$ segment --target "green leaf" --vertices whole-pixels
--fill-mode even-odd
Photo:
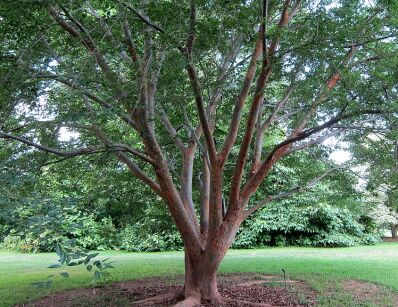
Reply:
[[[69,278],[69,273],[65,272],[62,272],[59,274],[65,278]]]
[[[43,288],[45,284],[44,282],[32,282],[31,285],[36,287],[37,288]]]
[[[92,260],[90,259],[94,258],[100,254],[98,253],[94,253],[96,254],[89,254],[86,259]]]
[[[63,256],[63,252],[59,244],[56,244],[56,254],[61,258]]]
[[[71,262],[66,265],[71,266],[76,266],[79,264],[75,262]]]
[[[61,253],[63,254],[60,256],[59,262],[63,265],[65,263],[66,257],[65,253]]]
[[[50,268],[59,268],[63,266],[59,264],[53,264],[47,267]]]
[[[101,275],[101,274],[99,271],[95,271],[94,274],[94,276],[96,279],[100,279]]]
[[[88,265],[86,268],[88,272],[89,271],[90,272],[92,270],[93,266],[92,265]]]
[[[96,260],[98,261],[94,261],[93,265],[100,269],[102,268],[102,265],[100,260]]]

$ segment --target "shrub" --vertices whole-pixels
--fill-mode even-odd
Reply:
[[[178,250],[182,248],[183,244],[180,236],[176,230],[155,232],[147,232],[143,231],[143,226],[140,222],[133,225],[131,224],[128,225],[121,231],[119,236],[120,248],[129,251],[159,251]]]
[[[21,236],[15,235],[9,235],[7,236],[6,236],[3,242],[3,247],[10,250],[17,251],[25,253],[29,253],[35,251],[35,247],[32,241],[26,238],[22,238]]]
[[[110,217],[103,218],[99,221],[95,220],[93,214],[89,215],[84,215],[79,218],[80,227],[75,227],[68,235],[75,239],[76,245],[82,248],[92,250],[101,250],[114,249],[118,247],[117,236],[117,230]]]
[[[94,214],[77,208],[73,201],[67,200],[63,203],[54,203],[50,200],[42,200],[41,202],[35,203],[30,203],[20,207],[14,211],[14,223],[13,228],[7,230],[7,235],[3,244],[4,248],[16,250],[33,251],[54,251],[56,244],[66,245],[73,241],[76,246],[86,249],[96,249],[100,250],[117,248],[118,244],[118,240],[117,231],[110,217],[104,217],[98,220]]]
[[[323,246],[327,247],[344,246],[352,246],[360,244],[374,244],[380,241],[380,234],[374,228],[371,220],[362,216],[358,216],[346,208],[333,207],[326,204],[321,204],[313,206],[301,206],[296,203],[283,203],[281,202],[272,204],[264,208],[255,214],[251,219],[246,221],[238,234],[233,246],[237,248],[251,248],[264,245],[279,246],[295,245],[300,246]],[[360,222],[365,221],[365,225]]]

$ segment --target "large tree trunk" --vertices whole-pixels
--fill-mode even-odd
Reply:
[[[186,307],[199,305],[203,302],[209,302],[219,304],[221,304],[224,300],[218,292],[217,283],[217,273],[219,266],[227,251],[231,245],[235,237],[241,221],[241,219],[237,218],[233,222],[224,224],[214,233],[214,237],[209,238],[205,249],[202,253],[196,256],[188,256],[194,254],[188,252],[187,247],[185,251],[185,277],[184,292],[185,300],[176,305]]]
[[[185,300],[176,305],[179,306],[196,306],[201,304],[201,301],[207,301],[215,303],[221,303],[221,297],[218,292],[217,283],[217,271],[219,266],[219,262],[210,262],[206,254],[202,254],[198,259],[190,259],[186,254],[185,259],[185,283],[184,288]]]
[[[392,239],[393,238],[395,239],[398,238],[398,224],[394,225],[392,225],[391,228]]]

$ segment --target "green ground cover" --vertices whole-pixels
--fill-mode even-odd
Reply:
[[[275,274],[280,274],[283,267],[289,277],[304,279],[309,285],[322,293],[327,288],[339,289],[341,281],[349,279],[355,279],[380,284],[389,292],[398,292],[398,243],[384,243],[373,246],[364,246],[345,248],[302,248],[296,247],[256,249],[250,250],[230,250],[221,266],[221,272],[253,272]],[[49,293],[66,289],[80,287],[86,287],[94,284],[92,274],[79,267],[67,268],[71,278],[53,277],[54,283],[50,290],[40,290],[29,285],[36,281],[45,280],[48,275],[64,271],[60,269],[48,269],[47,266],[53,263],[58,259],[55,253],[25,254],[0,250],[0,306],[10,306],[30,300]],[[115,268],[112,272],[111,281],[127,280],[153,276],[178,275],[183,273],[183,252],[135,253],[116,251],[104,251],[100,253],[101,258],[110,257],[114,263]],[[349,300],[341,290],[341,297],[327,298],[320,296],[321,304],[325,305],[336,306]]]

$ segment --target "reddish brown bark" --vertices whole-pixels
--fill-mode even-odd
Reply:
[[[157,84],[162,61],[154,63],[156,48],[153,47],[152,30],[145,33],[144,54],[140,55],[133,41],[128,22],[123,22],[123,31],[126,37],[127,49],[138,72],[139,78],[140,97],[136,106],[127,105],[128,114],[117,115],[126,123],[133,128],[144,146],[143,152],[118,143],[114,155],[128,167],[136,177],[145,183],[164,200],[183,240],[185,249],[185,276],[184,299],[179,306],[195,306],[206,300],[220,304],[223,300],[217,291],[217,272],[221,262],[232,243],[240,225],[245,218],[261,206],[247,207],[250,199],[276,163],[280,159],[287,153],[294,142],[303,140],[313,134],[329,127],[347,116],[342,114],[319,126],[305,130],[308,123],[327,96],[328,92],[334,89],[342,77],[336,69],[325,82],[325,90],[311,100],[306,112],[286,140],[276,145],[262,161],[261,156],[264,134],[273,122],[293,91],[293,86],[289,86],[285,96],[270,113],[269,117],[263,122],[261,112],[265,88],[273,70],[279,43],[288,24],[298,11],[301,1],[284,0],[276,27],[268,46],[266,41],[267,13],[263,16],[256,43],[251,54],[251,59],[235,103],[226,138],[218,152],[214,138],[217,104],[222,94],[222,87],[230,64],[237,54],[238,46],[232,46],[222,63],[219,76],[207,107],[204,97],[193,55],[194,50],[196,13],[195,0],[190,0],[189,28],[184,47],[178,46],[186,60],[186,68],[196,106],[199,125],[193,129],[186,114],[185,125],[189,128],[191,136],[187,142],[179,138],[178,131],[173,125],[166,112],[156,100]],[[77,20],[67,21],[57,8],[50,8],[50,15],[70,36],[80,38],[83,45],[93,56],[109,83],[116,103],[124,95],[115,72],[111,70],[106,58],[89,35],[84,32],[84,28]],[[173,170],[164,149],[158,142],[155,120],[157,115],[181,155],[182,167],[178,172]],[[244,105],[251,101],[236,159],[228,162],[234,163],[232,179],[224,177],[224,168],[232,150],[237,142]],[[193,187],[195,183],[194,162],[199,156],[201,161],[202,173],[200,177],[200,209],[194,206]],[[96,138],[106,146],[115,145],[94,121],[92,125]],[[153,174],[145,174],[133,160],[124,153],[125,149],[136,158],[151,164]],[[112,108],[112,104],[100,99],[87,90],[83,90],[86,99],[90,99],[106,110]],[[151,22],[148,17],[130,8],[148,27],[156,29],[161,33],[165,31]],[[227,213],[223,215],[224,181],[228,181],[230,189],[228,199]],[[43,150],[60,155],[68,153],[38,145],[20,138],[25,143]],[[245,174],[246,165],[254,137],[254,155],[249,174]],[[345,65],[354,55],[357,47],[351,47],[342,65]],[[73,89],[81,89],[76,84],[50,76]],[[269,196],[264,203],[292,193],[288,192],[273,196]],[[256,81],[257,61],[263,55],[261,67]],[[256,86],[253,97],[249,98],[253,82]],[[152,73],[147,67],[158,67]],[[81,148],[77,153],[87,151]],[[196,215],[200,215],[199,222]]]
[[[289,16],[290,0],[285,1],[282,9],[277,32],[268,49],[265,42],[266,19],[260,28],[259,36],[253,51],[251,61],[234,109],[229,132],[221,152],[217,154],[217,149],[213,136],[215,124],[215,111],[222,92],[220,87],[215,87],[208,110],[206,109],[201,86],[192,56],[195,39],[196,12],[195,1],[190,0],[190,22],[185,47],[179,47],[187,61],[187,70],[196,103],[200,125],[195,129],[188,145],[183,144],[162,106],[158,107],[161,120],[182,155],[182,166],[180,176],[180,190],[173,181],[172,173],[164,153],[157,140],[154,122],[155,110],[155,97],[159,69],[151,75],[145,68],[152,64],[152,47],[151,30],[146,34],[144,55],[139,55],[132,39],[128,23],[124,21],[123,28],[131,58],[139,71],[140,100],[135,108],[128,108],[134,127],[141,137],[145,150],[145,155],[140,155],[151,161],[156,179],[156,184],[149,176],[138,176],[164,199],[183,239],[185,248],[185,276],[184,299],[179,306],[194,306],[200,304],[201,300],[207,300],[218,303],[223,302],[217,290],[217,273],[220,263],[233,241],[244,216],[244,204],[241,200],[240,189],[243,173],[263,97],[264,89],[272,72],[273,58],[282,34],[282,30],[298,10],[299,0]],[[256,89],[252,102],[238,158],[235,165],[235,172],[231,184],[231,190],[227,215],[223,216],[223,174],[225,163],[233,146],[236,142],[242,111],[255,76],[257,60],[263,50],[262,67],[256,85]],[[108,78],[117,97],[121,96],[120,90],[113,73],[107,65],[106,59],[90,38],[62,18],[55,8],[50,8],[50,14],[64,30],[74,37],[83,37],[82,43],[93,54],[104,74]],[[199,147],[203,161],[201,181],[200,224],[196,218],[196,210],[192,199],[193,173],[195,154]],[[238,46],[233,46],[223,63],[216,85],[221,87],[231,59],[237,54]],[[132,169],[136,175],[143,173],[123,152],[115,152],[116,157]],[[109,139],[98,127],[97,134],[102,141],[109,145]],[[140,15],[150,28],[153,24],[147,17]],[[269,161],[269,170],[276,160],[279,153]],[[205,142],[204,146],[199,142],[202,132]],[[264,127],[258,133],[264,133]]]

